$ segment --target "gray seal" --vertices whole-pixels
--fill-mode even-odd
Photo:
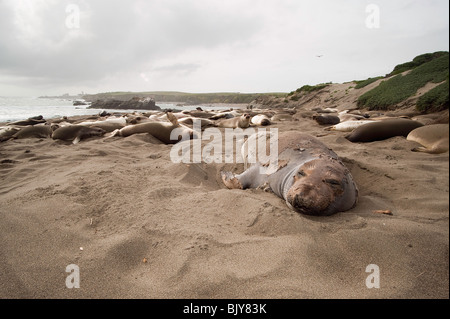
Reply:
[[[346,211],[354,207],[358,199],[358,189],[350,172],[334,152],[316,138],[300,132],[292,131],[279,134],[278,143],[278,167],[272,168],[266,163],[257,162],[241,174],[237,175],[230,172],[221,172],[222,180],[227,188],[234,189],[241,189],[267,187],[281,198],[285,199],[287,205],[292,209],[300,213],[309,215],[324,216]]]
[[[334,125],[340,123],[340,119],[339,117],[335,115],[325,114],[321,114],[319,115],[314,115],[313,118],[318,124],[323,125]]]

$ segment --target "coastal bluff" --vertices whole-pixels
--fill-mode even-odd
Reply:
[[[134,97],[129,100],[125,101],[116,99],[99,99],[91,103],[91,105],[87,108],[92,109],[122,109],[129,110],[127,109],[140,110],[161,110],[161,108],[155,104],[155,99],[148,97],[143,98],[139,97]]]

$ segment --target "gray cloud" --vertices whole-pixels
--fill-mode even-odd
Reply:
[[[79,2],[81,15],[79,28],[70,29],[64,24],[69,15],[64,11],[70,1],[62,1],[41,6],[37,5],[32,15],[25,10],[17,10],[2,3],[2,34],[0,67],[3,73],[34,78],[43,77],[60,81],[77,81],[98,79],[106,74],[115,73],[125,70],[141,69],[143,63],[151,63],[159,58],[176,54],[194,47],[209,48],[221,44],[244,40],[257,30],[258,21],[250,23],[243,16],[230,16],[221,12],[218,7],[204,8],[192,2],[191,6],[181,5],[182,2],[169,1],[163,9],[146,2],[114,1]]]
[[[334,1],[300,2],[287,0],[274,2],[241,0],[185,0],[126,1],[114,0],[40,0],[26,1],[0,0],[0,95],[8,95],[1,88],[17,86],[17,91],[62,90],[66,88],[115,89],[131,90],[148,89],[192,89],[196,91],[221,90],[290,90],[304,82],[312,83],[322,80],[348,80],[374,72],[383,72],[382,67],[388,69],[419,54],[436,50],[448,50],[448,0],[405,0],[400,3],[382,0],[377,1],[381,9],[381,27],[377,30],[369,30],[364,25],[365,7],[369,2],[351,0],[343,2]],[[71,16],[65,9],[74,3],[80,10],[79,28],[68,28],[66,22]],[[317,61],[315,54],[324,54],[324,59]]]

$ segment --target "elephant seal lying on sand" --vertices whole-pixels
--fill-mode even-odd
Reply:
[[[239,176],[229,172],[221,172],[223,182],[229,189],[242,189],[268,186],[275,194],[284,199],[289,207],[298,212],[309,215],[328,215],[349,210],[356,205],[358,197],[358,190],[350,172],[339,159],[337,155],[319,140],[309,135],[294,131],[279,133],[278,144],[278,166],[274,168],[264,163],[257,162]],[[247,141],[242,149],[244,161],[247,155],[244,151]]]
[[[52,137],[53,139],[66,140],[72,140],[72,144],[77,144],[80,140],[95,136],[102,136],[105,132],[103,129],[95,127],[90,127],[79,125],[68,125],[70,126],[65,126],[58,128],[53,132]]]
[[[384,140],[396,136],[402,136],[407,137],[410,132],[415,129],[419,127],[423,126],[423,124],[417,121],[406,119],[400,118],[395,119],[389,119],[385,120],[377,121],[360,126],[354,130],[346,137],[349,141],[354,142],[370,142]]]
[[[421,147],[417,147],[412,149],[412,151],[419,152],[423,152],[433,154],[437,154],[444,153],[449,151],[449,124],[433,124],[420,127],[415,129],[408,134],[407,139],[408,140],[416,142],[422,145]]]
[[[170,112],[168,112],[167,117],[170,122],[147,122],[134,125],[128,125],[121,129],[116,130],[107,138],[118,136],[126,137],[135,134],[143,133],[147,133],[153,136],[161,141],[166,144],[175,144],[182,139],[179,135],[177,139],[171,139],[171,134],[173,129],[178,128],[180,129],[180,134],[184,134],[184,132],[190,136],[190,139],[198,137],[197,136],[196,132],[186,126],[181,125],[176,117]]]
[[[217,124],[218,127],[229,128],[248,128],[250,125],[251,116],[250,115],[246,113],[238,117],[222,120],[220,120]]]

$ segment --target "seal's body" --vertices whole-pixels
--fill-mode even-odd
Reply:
[[[246,113],[238,117],[222,120],[219,121],[217,125],[218,127],[227,128],[248,128],[250,125],[250,120],[251,116],[250,115]]]
[[[32,117],[25,120],[21,120],[13,122],[8,123],[7,125],[18,126],[24,126],[41,124],[46,122],[46,120],[41,116],[35,116],[37,117]]]
[[[102,136],[105,132],[103,129],[95,127],[90,127],[79,125],[68,125],[70,126],[65,126],[58,128],[53,132],[52,137],[53,139],[66,140],[72,140],[73,144],[77,144],[80,140],[96,136]]]
[[[340,123],[340,121],[341,121],[339,117],[335,115],[326,114],[323,114],[319,115],[314,115],[313,118],[318,124],[323,125],[334,125]]]
[[[393,119],[378,121],[361,126],[352,131],[346,138],[352,142],[371,142],[375,141],[384,140],[396,136],[402,136],[406,137],[411,131],[419,127],[423,126],[423,124],[419,122],[412,120],[400,118],[396,118],[398,119]]]
[[[52,127],[49,125],[37,125],[33,126],[27,126],[23,128],[13,135],[12,138],[18,139],[29,138],[47,138],[51,136],[53,131]]]
[[[137,134],[143,133],[147,133],[153,136],[161,141],[166,144],[174,144],[183,139],[183,135],[189,135],[190,139],[196,138],[196,134],[193,130],[186,126],[181,125],[176,117],[170,112],[168,112],[167,117],[170,122],[146,122],[134,125],[130,125],[126,126],[119,130],[113,131],[110,137],[119,136],[125,137]],[[176,139],[171,139],[172,131],[177,128],[180,135]]]
[[[407,139],[408,140],[416,142],[422,145],[422,147],[417,147],[412,149],[412,151],[419,152],[423,152],[433,154],[437,154],[444,153],[449,151],[449,124],[433,124],[420,127],[415,129],[408,134]]]
[[[261,126],[266,126],[271,124],[270,118],[267,115],[263,114],[259,114],[254,116],[251,118],[251,124]]]
[[[278,134],[278,166],[274,168],[267,164],[258,162],[240,175],[235,175],[229,172],[222,172],[222,180],[227,187],[240,189],[264,187],[269,187],[275,194],[284,199],[289,207],[298,212],[309,215],[328,215],[349,210],[356,205],[358,197],[358,190],[350,172],[340,160],[336,154],[320,141],[309,135],[293,131]],[[244,160],[247,154],[243,154]]]

